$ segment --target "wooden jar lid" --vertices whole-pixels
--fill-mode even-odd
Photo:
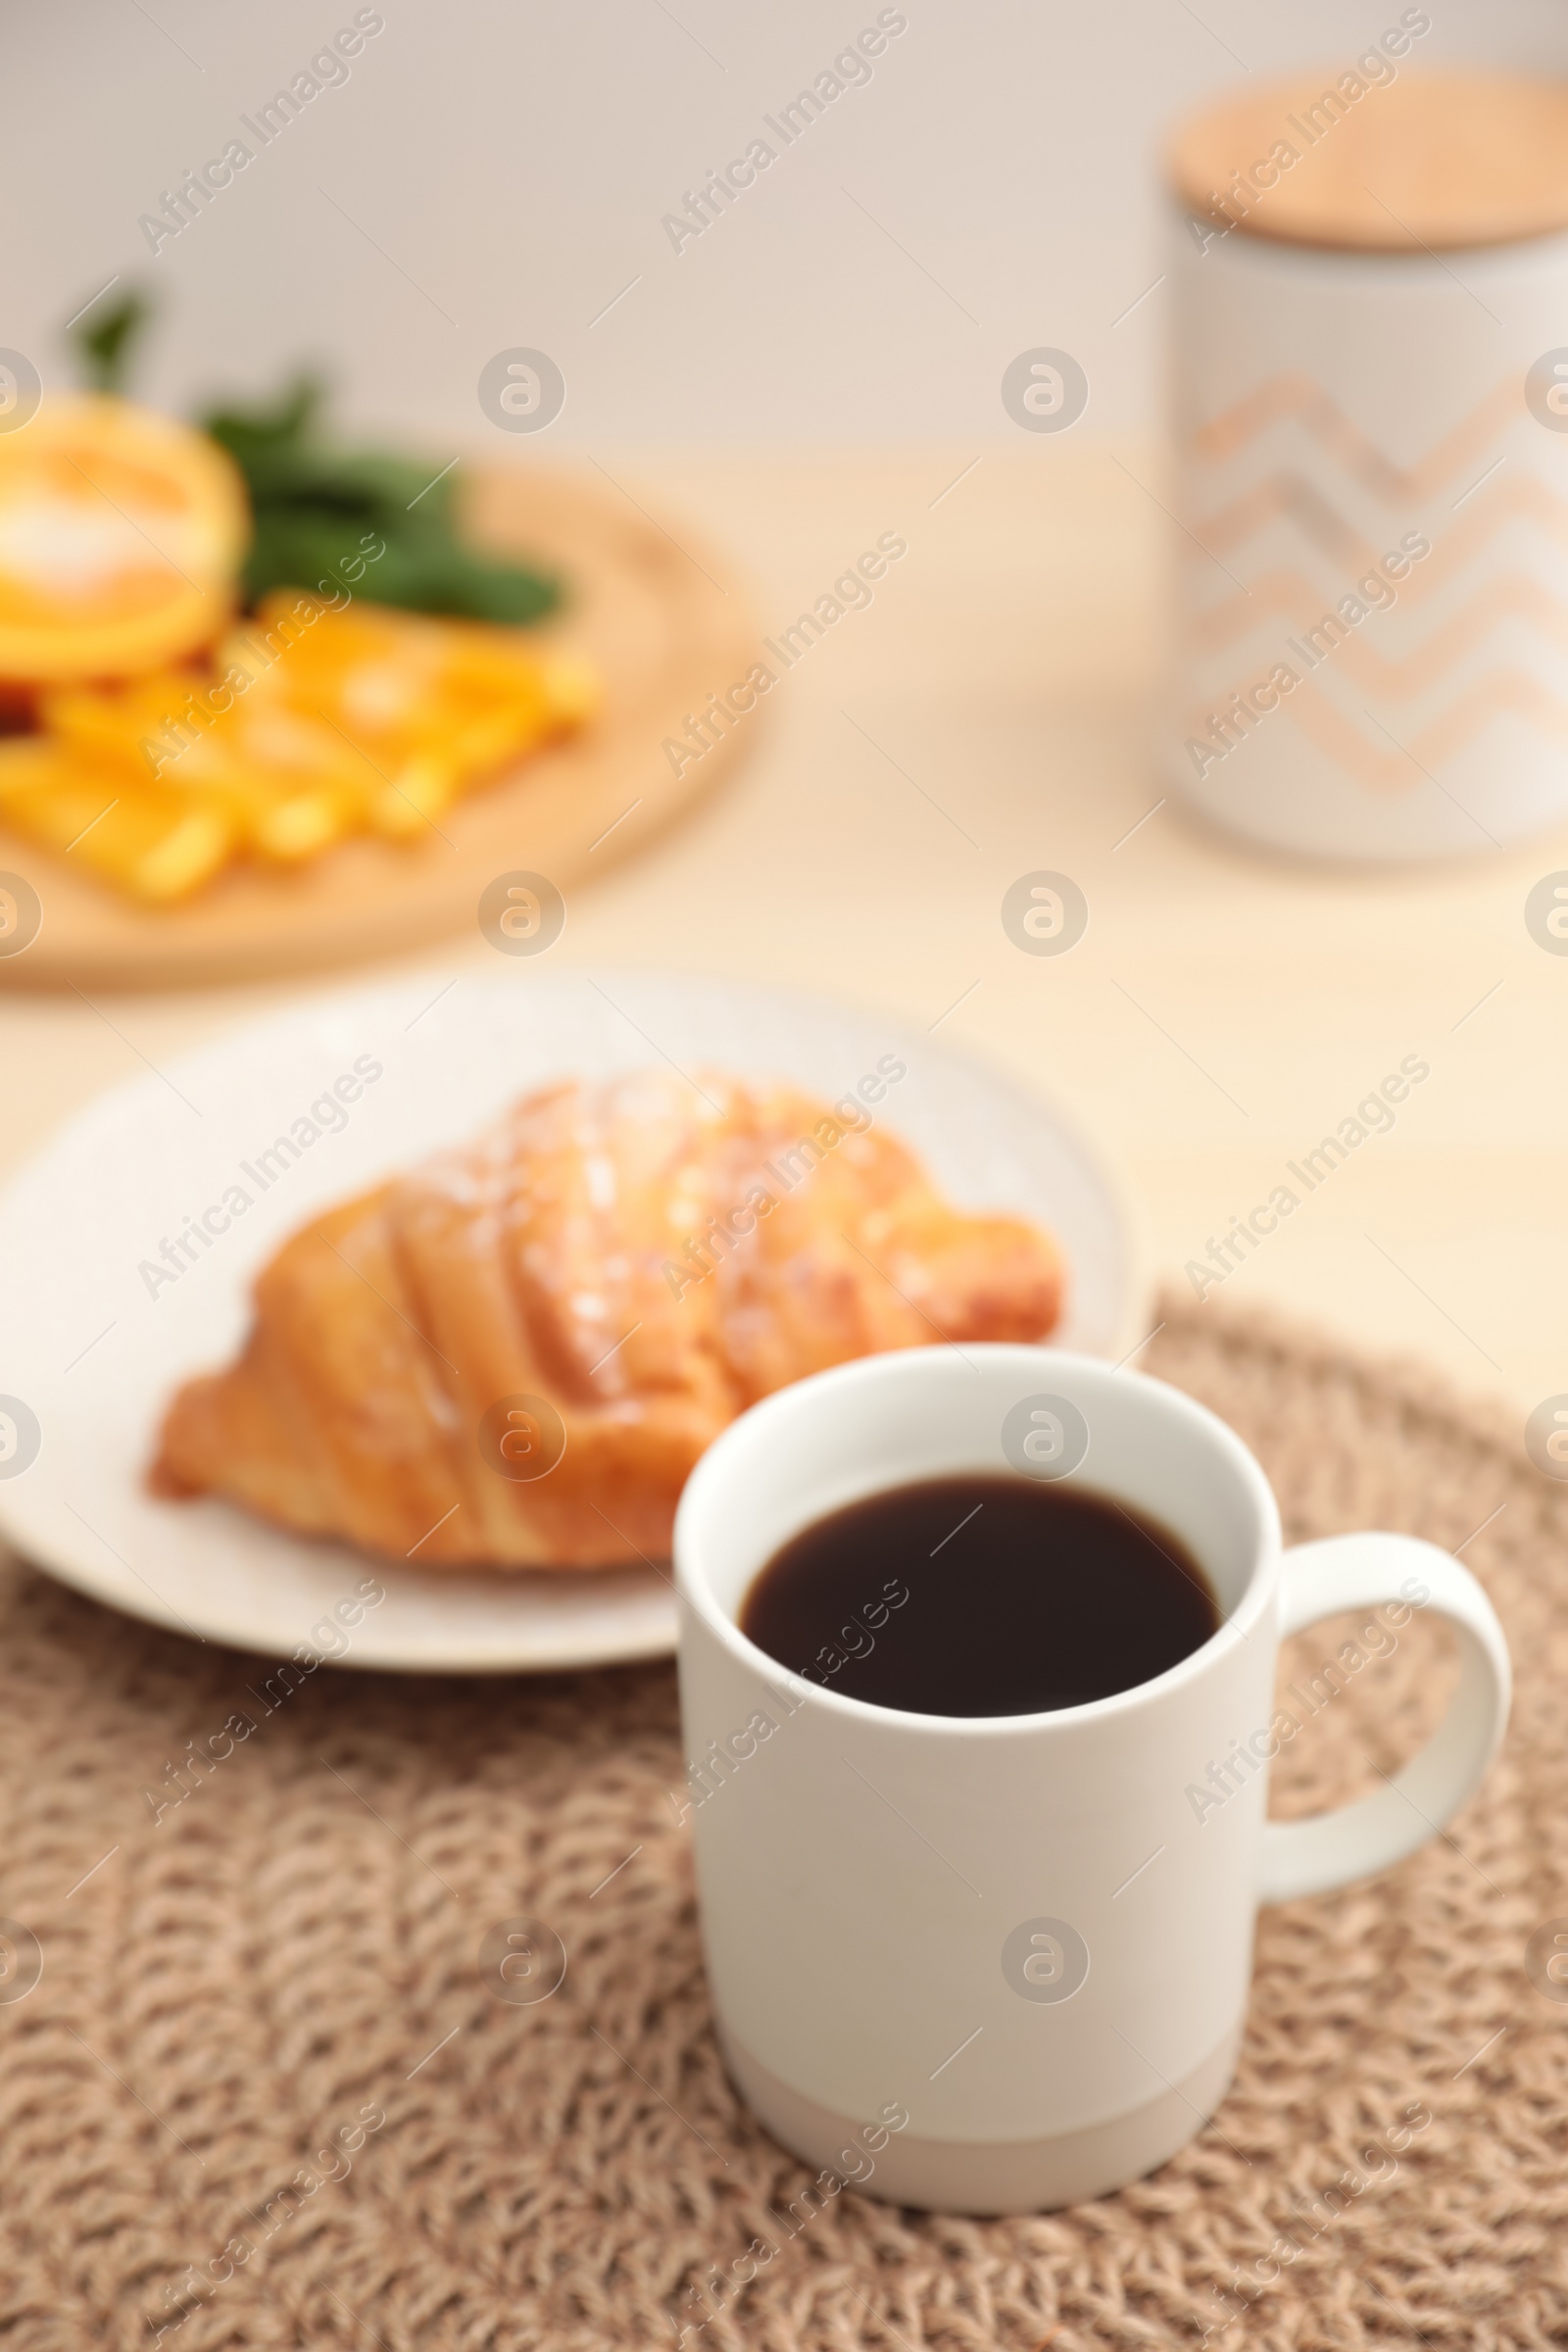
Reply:
[[[1195,218],[1220,230],[1232,225],[1250,235],[1318,248],[1402,254],[1502,244],[1568,229],[1568,83],[1467,72],[1416,72],[1376,52],[1384,81],[1358,66],[1248,90],[1190,119],[1176,134],[1168,161],[1177,197]]]

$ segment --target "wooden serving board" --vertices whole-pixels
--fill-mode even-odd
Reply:
[[[475,476],[466,506],[467,526],[481,543],[559,573],[567,587],[564,611],[536,634],[589,658],[603,681],[604,705],[590,728],[466,799],[439,818],[440,830],[408,845],[357,838],[296,872],[239,867],[182,906],[149,910],[0,825],[0,869],[24,875],[42,902],[42,927],[25,952],[0,959],[0,984],[27,987],[160,987],[262,976],[383,956],[476,925],[479,895],[496,876],[520,869],[544,875],[564,893],[654,836],[730,768],[760,722],[760,707],[676,777],[662,742],[685,733],[684,717],[742,679],[761,654],[748,599],[718,560],[682,528],[677,541],[607,479],[521,467]]]

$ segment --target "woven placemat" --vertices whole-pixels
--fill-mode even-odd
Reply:
[[[1177,1303],[1145,1360],[1231,1419],[1273,1474],[1293,1539],[1380,1524],[1461,1545],[1505,1621],[1520,1679],[1507,1751],[1450,1835],[1373,1885],[1264,1914],[1241,2076],[1214,2124],[1153,2179],[1092,2205],[1047,2218],[975,2223],[902,2213],[850,2192],[802,2208],[808,2177],[740,2108],[715,2055],[694,1918],[689,1844],[668,1794],[682,1777],[668,1667],[488,1684],[317,1672],[284,1699],[258,1661],[132,1625],[19,1567],[0,1584],[0,1911],[39,1940],[43,1974],[24,1998],[0,1998],[0,2130],[5,2157],[0,2343],[10,2352],[275,2346],[422,2352],[675,2346],[717,2352],[1178,2344],[1548,2346],[1568,2339],[1568,2016],[1526,1945],[1568,1902],[1564,1754],[1568,1731],[1568,1494],[1529,1468],[1507,1417],[1293,1331]],[[1451,1670],[1440,1630],[1414,1620],[1283,1753],[1277,1809],[1337,1801],[1404,1755],[1443,1705]],[[488,1929],[522,1914],[555,1928],[570,1954],[561,1990],[533,2006],[497,1998],[477,1961]],[[1343,1638],[1321,1627],[1297,1646],[1286,1676],[1314,1671]],[[27,1982],[26,1934],[5,1946],[4,1996]]]

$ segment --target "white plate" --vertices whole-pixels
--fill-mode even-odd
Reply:
[[[165,1403],[179,1381],[229,1358],[248,1327],[250,1280],[289,1232],[325,1206],[476,1129],[517,1095],[561,1075],[601,1076],[660,1059],[781,1077],[831,1100],[892,1054],[908,1065],[883,1113],[957,1204],[1037,1218],[1060,1238],[1071,1282],[1060,1345],[1116,1355],[1140,1337],[1143,1300],[1118,1192],[1054,1109],[928,1038],[829,1003],[708,978],[530,969],[499,979],[408,983],[331,994],[223,1039],[102,1098],[69,1124],[0,1197],[0,1393],[30,1408],[42,1437],[35,1459],[17,1475],[0,1458],[0,1532],[30,1558],[85,1592],[150,1621],[270,1655],[348,1646],[337,1662],[360,1667],[457,1672],[540,1671],[662,1654],[674,1645],[673,1592],[660,1573],[425,1575],[274,1530],[215,1499],[173,1504],[150,1497],[141,1483]],[[261,1190],[257,1156],[311,1110],[360,1056],[381,1067],[344,1115]],[[151,1288],[140,1266],[238,1184],[252,1201],[175,1279]],[[386,1592],[351,1632],[330,1642],[314,1631],[372,1571]]]

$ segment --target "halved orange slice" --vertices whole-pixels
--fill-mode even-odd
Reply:
[[[47,402],[27,426],[0,437],[0,683],[29,685],[128,677],[184,658],[215,640],[232,616],[235,580],[251,528],[248,502],[239,472],[220,446],[188,426],[113,397],[94,397]]]

